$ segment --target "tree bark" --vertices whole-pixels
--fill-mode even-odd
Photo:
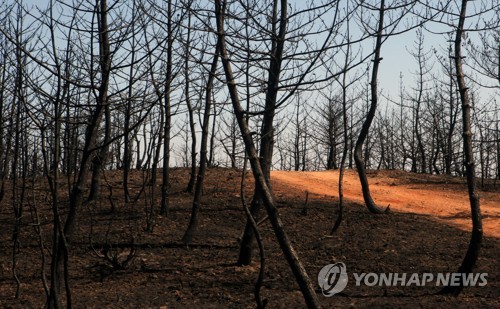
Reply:
[[[110,139],[111,137],[111,116],[107,96],[107,88],[106,93],[101,96],[100,94],[98,98],[103,100],[104,109],[105,127],[105,135],[101,146],[97,154],[93,157],[92,162],[92,173],[90,190],[88,198],[87,197],[88,201],[94,201],[98,198],[102,175],[106,162],[108,156]]]
[[[359,176],[362,188],[363,197],[366,205],[369,211],[375,214],[381,214],[389,211],[389,207],[385,210],[376,205],[371,196],[369,185],[366,173],[365,162],[362,155],[363,151],[363,145],[369,133],[371,124],[375,116],[378,98],[377,89],[377,80],[379,64],[382,59],[380,56],[382,42],[384,15],[384,9],[385,1],[382,0],[380,4],[378,28],[375,50],[375,54],[370,85],[371,85],[371,102],[369,110],[356,143],[354,154],[355,163]]]
[[[197,171],[196,168],[196,159],[197,155],[196,148],[197,141],[195,129],[194,114],[189,91],[190,89],[189,66],[190,37],[191,33],[191,14],[189,10],[188,15],[188,24],[186,41],[185,62],[185,66],[184,70],[185,74],[185,91],[186,103],[188,111],[190,133],[191,137],[191,172],[186,191],[192,193],[195,184]],[[187,9],[190,10],[190,8]]]
[[[164,96],[164,111],[165,117],[163,137],[164,141],[163,146],[163,160],[162,181],[161,192],[160,215],[168,215],[169,206],[170,184],[170,147],[171,115],[171,105],[170,101],[172,76],[172,56],[173,48],[172,25],[172,1],[168,0],[168,6],[167,13],[169,17],[167,23],[167,53],[166,76]]]
[[[128,202],[130,201],[130,193],[128,184],[129,180],[130,171],[132,162],[132,149],[130,133],[130,126],[132,109],[133,95],[134,72],[135,52],[135,36],[132,36],[132,45],[133,47],[131,51],[131,63],[129,72],[128,89],[126,108],[125,112],[124,127],[124,141],[123,166],[123,190],[125,201]],[[136,3],[134,0],[133,5],[132,18],[135,19],[136,9]]]
[[[347,51],[345,55],[344,72],[342,76],[342,80],[341,84],[342,90],[342,113],[343,135],[343,150],[340,164],[339,179],[338,187],[339,197],[339,205],[337,218],[334,224],[330,233],[332,235],[339,227],[341,223],[343,218],[344,202],[344,191],[343,182],[345,170],[345,164],[347,156],[348,150],[348,127],[347,120],[348,122],[347,113],[347,87],[348,89],[347,80],[347,69],[349,64],[350,50],[350,45],[347,45]],[[349,25],[347,28],[347,37],[349,37]]]
[[[262,195],[262,200],[267,212],[274,231],[284,255],[290,266],[305,299],[306,303],[309,308],[319,308],[320,304],[311,281],[308,276],[306,271],[302,265],[297,254],[293,248],[284,229],[269,186],[268,186],[265,172],[262,168],[258,157],[248,125],[244,116],[244,112],[241,105],[231,67],[228,57],[225,44],[225,37],[223,27],[224,13],[226,3],[224,0],[222,5],[220,0],[216,0],[216,8],[217,30],[219,40],[218,44],[225,73],[227,84],[233,107],[244,142],[246,151],[250,162],[255,181]],[[285,0],[281,0],[281,6],[282,14],[286,14],[287,4]]]
[[[7,63],[7,58],[6,56],[7,52],[2,52],[2,61],[0,64],[1,77],[0,82],[0,123],[3,125],[0,125],[0,159],[4,162],[0,166],[0,203],[3,199],[4,195],[4,179],[6,178],[5,167],[8,161],[8,156],[9,148],[5,148],[4,141],[4,96],[6,83],[7,69],[6,65]]]
[[[200,154],[200,164],[196,183],[190,220],[188,227],[182,239],[182,243],[189,244],[192,242],[193,235],[197,228],[199,223],[199,214],[203,185],[207,163],[207,154],[209,131],[210,112],[212,104],[212,98],[213,84],[215,77],[219,55],[218,46],[216,48],[211,67],[205,93],[206,96],[205,101],[205,105],[203,118],[201,147]]]
[[[89,167],[95,148],[99,126],[107,103],[107,94],[109,82],[111,66],[111,56],[107,18],[107,1],[103,0],[99,2],[96,0],[98,19],[99,51],[101,82],[98,88],[98,96],[97,105],[94,110],[91,117],[90,123],[87,128],[85,136],[85,142],[82,154],[77,180],[73,186],[70,197],[70,206],[64,229],[65,234],[69,243],[75,229],[75,225],[77,222],[77,214],[82,205],[84,198],[84,187],[90,175],[89,171]]]
[[[287,14],[286,5],[286,1],[282,1],[281,13],[279,27],[279,33],[273,37],[271,51],[270,63],[265,104],[265,109],[263,115],[263,122],[261,130],[261,140],[259,153],[260,163],[266,183],[272,192],[270,181],[270,173],[272,162],[272,158],[274,143],[274,124],[275,108],[277,97],[281,67],[282,58],[286,31],[286,18]],[[250,265],[252,257],[254,235],[251,222],[247,220],[240,247],[239,257],[237,263],[239,265]],[[256,184],[250,211],[252,215],[257,216],[262,202],[262,196],[261,187]],[[277,30],[276,27],[278,20],[278,1],[275,0],[273,4],[272,33],[275,34]]]
[[[458,269],[457,273],[471,273],[475,265],[479,255],[483,234],[481,213],[479,196],[476,189],[475,170],[475,166],[472,143],[471,118],[471,107],[468,90],[465,82],[465,78],[462,65],[463,56],[461,51],[462,39],[465,32],[464,28],[467,6],[467,0],[462,0],[459,20],[454,43],[454,57],[458,87],[462,109],[463,137],[467,185],[471,210],[472,226],[472,231],[468,249],[462,263]],[[458,295],[462,290],[464,286],[463,277],[461,279],[459,286],[445,286],[439,293]]]

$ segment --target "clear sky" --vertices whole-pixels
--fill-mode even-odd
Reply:
[[[417,71],[417,64],[415,59],[409,54],[408,49],[413,50],[416,37],[416,30],[410,30],[412,31],[389,38],[384,44],[381,52],[383,59],[380,66],[379,77],[379,88],[384,96],[389,96],[394,99],[398,99],[399,91],[400,72],[404,77],[403,81],[405,89],[410,92],[415,83],[416,76],[411,73]],[[441,34],[432,34],[425,31],[425,51],[435,48],[442,55],[446,54],[444,51],[448,45],[446,36]],[[481,99],[486,101],[492,98],[498,99],[499,89],[492,90],[487,90],[483,89],[479,90]],[[426,28],[434,32],[441,32],[450,30],[450,26],[445,26],[435,23],[427,23]],[[45,8],[49,2],[48,0],[24,0],[24,4],[30,6],[35,5]],[[366,55],[373,47],[375,38],[371,38],[362,44]],[[429,63],[437,74],[441,69],[434,57]],[[482,1],[486,2],[491,1],[492,5],[500,6],[500,0],[480,0],[476,0],[474,5]],[[305,1],[299,0],[291,0],[290,3],[299,5],[303,5]],[[498,17],[491,13],[486,18],[493,19]],[[477,39],[473,32],[468,38],[473,40]],[[382,96],[381,101],[382,108],[386,101]],[[361,82],[362,88],[366,85],[365,79]],[[346,0],[341,0],[341,3],[351,3]],[[431,1],[434,3],[440,3],[445,1]],[[184,121],[184,115],[182,115],[180,122]],[[11,3],[15,0],[8,0],[6,1]],[[109,0],[111,4],[116,0]],[[32,10],[36,15],[37,10]],[[371,1],[372,4],[378,1]],[[376,17],[372,22],[376,22]],[[474,9],[473,5],[471,4],[472,9]],[[86,0],[91,2],[94,0]],[[492,81],[488,81],[493,85]]]
[[[399,87],[400,73],[403,73],[403,79],[406,90],[410,90],[415,80],[415,76],[411,73],[417,71],[417,65],[415,59],[408,53],[408,49],[413,49],[414,43],[416,36],[416,29],[390,38],[384,44],[382,48],[382,55],[383,59],[380,66],[379,77],[380,88],[385,95],[389,95],[394,98],[399,95]],[[439,53],[443,54],[448,43],[445,35],[435,34],[425,32],[425,51],[433,48],[437,49]],[[492,6],[500,6],[500,0],[482,0],[469,2],[469,13],[478,10],[479,3],[483,2]],[[441,32],[450,30],[450,27],[435,23],[427,23],[425,27],[434,32]],[[46,7],[50,0],[23,0],[26,5],[36,5],[42,7]],[[485,99],[498,94],[498,90],[490,90],[480,89],[482,99]],[[290,0],[289,3],[293,6],[304,7],[306,2],[302,0]],[[439,65],[434,58],[429,61],[433,67],[435,73],[440,69]],[[373,45],[373,40],[369,40],[364,45],[364,50],[369,50]],[[493,12],[484,16],[487,19],[495,18]],[[471,33],[469,38],[473,40],[477,39],[477,34]],[[446,2],[444,1],[431,1],[434,4]],[[367,1],[377,5],[377,1]],[[491,81],[486,81],[490,84],[496,85]],[[316,4],[321,1],[312,1]],[[468,26],[473,27],[470,21]],[[341,3],[347,3],[342,0]],[[353,1],[348,4],[352,5]],[[7,0],[10,2],[15,0]],[[490,5],[488,1],[492,1]],[[456,4],[453,8],[457,8]],[[206,0],[201,1],[206,2]]]

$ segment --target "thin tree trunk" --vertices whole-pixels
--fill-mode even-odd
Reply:
[[[344,71],[342,78],[342,113],[343,135],[343,149],[340,166],[338,190],[339,190],[339,202],[338,213],[337,218],[332,229],[330,233],[332,235],[339,227],[341,223],[343,218],[344,202],[344,197],[343,182],[345,170],[345,162],[347,157],[348,147],[348,127],[347,120],[348,122],[347,113],[347,87],[348,87],[346,79],[347,77],[347,68],[349,64],[350,50],[350,45],[347,45],[347,51],[345,56]],[[348,20],[347,33],[348,38],[349,36],[349,22]]]
[[[496,129],[496,155],[497,153],[496,165],[497,169],[496,174],[496,179],[500,179],[500,132],[499,125],[498,116],[497,117],[497,121],[495,131]],[[497,115],[498,115],[498,110],[497,111]]]
[[[475,166],[472,143],[471,118],[471,106],[469,97],[468,88],[465,82],[465,78],[462,66],[462,60],[463,58],[461,50],[462,40],[464,33],[464,25],[466,16],[467,0],[462,0],[459,20],[456,32],[454,58],[456,70],[458,88],[462,105],[462,115],[465,161],[466,174],[468,191],[471,210],[472,226],[472,231],[468,249],[464,258],[457,272],[468,274],[472,272],[478,258],[482,241],[483,232],[479,196],[476,189],[475,170]],[[458,286],[447,286],[440,291],[440,293],[458,295],[464,287],[463,276]]]
[[[91,179],[90,192],[88,197],[88,201],[96,201],[99,196],[102,175],[104,170],[108,155],[111,135],[111,116],[107,96],[107,89],[106,93],[102,95],[103,104],[104,106],[105,128],[103,143],[100,148],[97,154],[93,157],[92,162],[92,175]]]
[[[426,173],[427,169],[426,162],[426,158],[425,149],[423,145],[422,136],[420,128],[420,120],[421,98],[423,90],[423,88],[420,88],[418,97],[417,102],[416,110],[415,125],[414,125],[417,142],[417,147],[420,154],[421,164],[421,170],[420,168],[421,173]],[[422,76],[419,78],[422,79]],[[419,82],[422,83],[422,81]],[[422,87],[424,86],[419,86]]]
[[[203,185],[207,163],[207,153],[209,129],[210,113],[212,103],[213,80],[214,82],[219,56],[219,52],[217,46],[212,63],[206,88],[205,106],[203,118],[201,147],[200,154],[200,164],[196,183],[190,220],[188,227],[182,239],[182,243],[189,244],[192,242],[193,235],[198,227],[199,221],[199,214]]]
[[[221,0],[216,0],[216,8],[217,30],[219,40],[218,44],[225,73],[228,89],[245,145],[246,151],[250,161],[255,181],[262,195],[263,204],[266,208],[269,218],[276,236],[284,255],[290,266],[305,299],[306,303],[309,308],[319,308],[320,304],[312,283],[307,274],[285,231],[273,198],[271,190],[267,183],[265,172],[262,168],[258,157],[248,125],[244,116],[244,112],[241,105],[231,67],[228,57],[225,44],[225,37],[223,27],[224,13],[226,2],[221,5]],[[286,16],[287,3],[283,0],[281,4],[282,15]]]
[[[210,145],[209,158],[207,162],[208,166],[214,166],[215,164],[215,159],[214,155],[215,147],[215,137],[216,123],[217,111],[216,109],[217,107],[215,103],[215,98],[213,98],[214,104],[212,104],[213,106],[213,117],[212,128],[210,138]]]
[[[43,141],[42,144],[42,152],[44,156],[44,167],[49,185],[52,198],[53,232],[52,239],[51,283],[46,306],[49,308],[58,308],[60,304],[60,291],[61,269],[62,268],[65,285],[66,303],[66,308],[71,308],[72,302],[71,291],[69,283],[68,262],[68,244],[59,211],[59,163],[61,160],[61,147],[60,149],[62,113],[63,108],[61,105],[62,100],[69,97],[69,83],[65,83],[64,87],[61,85],[62,81],[62,76],[61,67],[57,55],[54,28],[52,15],[53,11],[52,3],[51,2],[50,12],[52,49],[57,71],[57,89],[54,101],[54,128],[52,158],[47,158]],[[67,47],[66,60],[65,76],[67,80],[70,74],[69,49]],[[42,142],[44,132],[42,130]]]
[[[448,176],[452,174],[453,150],[453,143],[454,129],[456,124],[456,120],[458,112],[456,113],[453,112],[455,103],[454,89],[453,84],[454,84],[452,71],[452,60],[450,56],[450,73],[449,96],[449,128],[447,134],[447,143],[445,159],[445,172]],[[452,48],[450,45],[449,52],[451,55]]]
[[[418,91],[416,103],[415,122],[414,127],[417,140],[417,147],[420,154],[421,164],[421,173],[426,173],[427,169],[426,168],[426,156],[425,149],[423,144],[421,131],[420,124],[421,120],[420,119],[420,115],[422,102],[422,98],[424,90],[424,82],[423,78],[424,70],[423,64],[424,66],[423,58],[421,50],[422,49],[423,39],[421,38],[422,34],[420,32],[418,33],[419,39],[418,52],[416,57],[418,61],[419,69]]]
[[[259,275],[257,281],[255,285],[254,293],[257,305],[257,308],[265,308],[267,303],[267,299],[262,299],[261,294],[261,290],[264,278],[265,278],[265,252],[262,239],[259,232],[257,223],[255,221],[253,216],[248,208],[245,197],[245,189],[247,170],[247,158],[245,154],[243,164],[243,168],[240,189],[240,196],[243,207],[248,220],[251,222],[257,242],[259,248],[260,258],[260,264]]]
[[[98,7],[98,20],[99,50],[101,81],[98,91],[97,105],[92,113],[91,119],[86,131],[85,138],[85,143],[82,151],[82,155],[77,179],[73,186],[70,197],[70,206],[64,229],[68,244],[74,232],[78,213],[84,201],[84,187],[87,182],[90,175],[89,168],[96,143],[99,126],[107,103],[107,94],[110,76],[111,60],[111,55],[107,19],[107,0],[101,0],[100,3],[95,2]]]
[[[4,147],[4,95],[6,82],[7,70],[6,66],[7,58],[5,54],[2,55],[3,60],[0,64],[1,77],[0,84],[0,144],[0,160],[7,160],[8,156],[7,154],[9,149]],[[6,177],[5,172],[5,167],[6,161],[3,161],[4,163],[0,165],[0,203],[3,199],[4,195],[4,178]]]
[[[300,167],[300,136],[301,132],[299,116],[300,115],[300,111],[299,100],[297,99],[296,113],[295,117],[296,125],[295,135],[294,142],[294,171],[299,171]]]
[[[268,187],[272,190],[270,180],[270,173],[274,143],[274,123],[275,109],[281,68],[281,64],[285,38],[286,30],[286,1],[282,1],[282,3],[279,32],[272,40],[271,57],[265,104],[265,110],[263,114],[263,122],[261,132],[261,140],[259,152],[260,164]],[[251,223],[247,219],[244,232],[240,246],[240,251],[237,265],[248,265],[251,263],[254,237]],[[261,187],[255,184],[254,194],[250,210],[254,218],[258,216],[259,210],[262,203],[262,196]],[[276,26],[278,21],[278,1],[275,0],[273,4],[272,31],[273,35],[277,30]],[[285,7],[282,6],[285,2]]]
[[[132,36],[132,45],[133,47],[131,51],[131,63],[129,72],[128,89],[128,94],[126,108],[125,112],[124,135],[124,142],[123,165],[123,190],[125,201],[128,202],[130,201],[130,193],[128,184],[129,180],[130,171],[132,162],[132,149],[130,133],[130,125],[132,108],[133,94],[133,85],[134,67],[133,63],[135,62],[135,36]],[[135,0],[133,3],[132,18],[135,19],[136,5]]]
[[[13,108],[14,114],[12,115],[14,124],[13,130],[14,141],[12,167],[11,168],[12,173],[11,182],[11,203],[14,216],[14,227],[12,237],[13,246],[12,249],[12,274],[13,278],[16,283],[16,289],[15,298],[18,299],[20,295],[20,280],[17,274],[17,253],[19,245],[19,235],[21,227],[22,209],[22,204],[19,198],[18,189],[19,164],[21,143],[20,136],[22,127],[20,127],[21,121],[22,106],[24,106],[25,102],[24,92],[23,88],[25,88],[23,76],[25,68],[20,48],[16,48],[16,62],[17,66],[16,79],[13,102]],[[18,41],[21,42],[22,29],[22,18],[19,14],[17,22],[17,29],[16,29]]]
[[[188,23],[186,43],[185,60],[185,91],[186,103],[188,111],[190,132],[191,134],[191,169],[190,178],[187,186],[186,191],[191,193],[194,187],[196,178],[196,165],[197,167],[196,160],[197,155],[196,148],[196,143],[197,145],[196,137],[194,117],[194,113],[192,105],[189,91],[190,87],[189,68],[189,59],[191,27],[191,14],[192,13],[188,12]]]
[[[167,56],[165,89],[164,96],[165,100],[164,105],[164,109],[165,117],[163,139],[164,139],[163,148],[163,163],[161,195],[161,199],[160,214],[165,216],[168,215],[169,206],[170,184],[170,141],[171,119],[171,103],[170,103],[172,75],[172,55],[173,49],[172,26],[172,1],[168,0],[168,8],[167,35],[168,36],[167,43]]]
[[[371,124],[375,116],[378,98],[377,89],[377,82],[378,70],[381,59],[380,54],[382,42],[384,15],[384,9],[385,1],[382,0],[380,4],[379,19],[375,51],[375,56],[373,66],[371,82],[370,81],[371,89],[371,104],[367,115],[356,143],[354,154],[355,163],[359,176],[362,188],[363,196],[366,205],[369,211],[375,214],[379,214],[387,212],[389,208],[385,210],[376,205],[371,196],[365,166],[365,162],[362,155],[363,151],[363,145],[369,133]]]

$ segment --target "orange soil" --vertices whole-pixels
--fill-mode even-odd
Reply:
[[[461,179],[441,176],[428,176],[426,181],[413,181],[411,173],[388,171],[371,171],[368,176],[372,197],[379,207],[390,205],[391,211],[415,213],[428,216],[432,219],[469,231],[471,230],[470,207],[466,186]],[[271,177],[275,185],[285,185],[296,190],[306,191],[310,194],[331,197],[338,197],[338,171],[303,172],[273,171]],[[498,189],[496,192],[480,192],[480,200],[483,219],[483,229],[486,236],[500,238],[500,193]],[[344,198],[348,201],[363,203],[360,183],[356,171],[347,170],[344,177]],[[423,179],[421,174],[418,179]]]

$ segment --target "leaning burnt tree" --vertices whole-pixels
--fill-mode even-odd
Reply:
[[[301,92],[314,89],[315,85],[332,79],[333,73],[327,71],[326,76],[314,75],[314,71],[330,62],[337,47],[333,41],[343,21],[340,16],[339,2],[330,2],[326,4],[310,4],[301,10],[283,9],[283,5],[289,5],[286,1],[280,5],[280,1],[276,0],[270,3],[250,1],[241,1],[237,3],[245,13],[245,18],[237,20],[229,19],[227,37],[237,71],[234,75],[245,84],[246,92],[240,93],[247,98],[246,116],[262,116],[259,133],[254,133],[254,138],[260,138],[259,159],[268,187],[271,187],[270,178],[275,140],[275,128],[274,119],[279,110],[295,96],[300,87]],[[251,222],[247,221],[240,245],[238,265],[247,265],[251,263],[254,237]],[[255,184],[254,195],[249,209],[256,219],[263,204],[262,188]],[[325,38],[321,45],[317,42],[312,42],[314,36],[322,34]],[[259,121],[256,117],[249,120],[249,125]],[[249,110],[254,106],[258,107],[256,111]],[[299,44],[299,42],[308,42],[311,44]],[[236,29],[246,29],[241,31]]]
[[[475,171],[475,165],[472,140],[471,115],[471,101],[469,97],[469,91],[465,79],[465,74],[463,68],[463,60],[462,47],[465,30],[464,26],[467,12],[467,0],[462,0],[461,3],[459,19],[455,34],[454,47],[454,60],[456,72],[456,79],[462,107],[463,142],[467,183],[471,211],[472,223],[472,233],[467,252],[457,272],[460,273],[471,273],[477,261],[482,241],[483,231],[479,196],[476,188]],[[443,294],[451,294],[458,295],[462,290],[464,286],[463,277],[460,277],[460,284],[456,286],[447,286],[439,292]]]
[[[111,55],[108,30],[108,9],[106,0],[96,3],[94,8],[97,21],[97,27],[99,47],[99,65],[100,83],[97,85],[92,84],[92,87],[97,93],[96,105],[90,116],[90,120],[85,133],[85,142],[80,163],[80,167],[76,181],[71,189],[68,214],[63,228],[59,229],[59,235],[54,243],[51,269],[56,275],[64,264],[65,275],[67,275],[68,251],[68,247],[75,234],[78,213],[79,213],[84,201],[84,188],[90,176],[89,168],[91,164],[93,154],[96,146],[99,127],[105,109],[108,102],[108,95],[109,79],[111,68]],[[57,275],[52,283],[47,306],[50,308],[59,308],[59,300],[58,281]],[[65,277],[66,287],[67,306],[71,306],[71,302],[67,279]]]
[[[386,213],[390,209],[388,208],[384,210],[376,205],[371,196],[369,185],[366,173],[365,162],[363,158],[363,145],[369,133],[371,125],[376,113],[378,101],[378,92],[377,82],[379,65],[381,60],[381,49],[383,41],[382,41],[384,26],[385,0],[380,1],[378,26],[376,34],[375,52],[374,56],[370,86],[371,96],[370,107],[362,126],[361,130],[356,143],[354,154],[355,163],[359,176],[362,188],[363,197],[366,205],[369,211],[376,214]]]
[[[364,10],[360,16],[363,27],[369,31],[373,31],[376,38],[373,54],[373,64],[371,72],[370,89],[370,105],[357,140],[354,153],[355,164],[359,175],[364,201],[369,211],[375,214],[387,213],[389,208],[384,209],[376,205],[372,198],[366,173],[365,161],[363,157],[363,147],[368,135],[377,110],[378,100],[378,73],[381,60],[381,48],[384,42],[391,37],[410,31],[430,20],[433,20],[439,13],[430,14],[424,4],[424,9],[417,7],[418,1],[411,0],[393,1],[387,6],[385,0],[381,0],[378,8],[363,1],[359,3],[365,10],[378,12],[378,17],[376,29],[364,22]],[[419,18],[412,19],[415,15]],[[399,25],[404,24],[404,26]]]
[[[265,176],[265,172],[262,168],[246,119],[245,114],[240,101],[236,81],[233,75],[231,63],[229,58],[225,40],[224,23],[226,1],[216,0],[216,18],[217,24],[218,46],[225,74],[227,85],[234,111],[245,145],[246,152],[248,156],[256,183],[260,190],[263,203],[266,209],[274,231],[284,255],[288,262],[296,278],[298,284],[303,294],[308,307],[312,308],[316,308],[320,307],[318,299],[311,281],[297,254],[293,248],[289,239],[285,231]],[[281,0],[281,9],[282,23],[280,23],[280,33],[285,31],[286,19],[286,14],[288,5],[286,0]]]
[[[197,228],[199,223],[199,213],[201,205],[202,192],[203,188],[205,174],[207,166],[207,149],[209,134],[209,129],[210,111],[212,106],[213,88],[214,80],[216,76],[216,71],[219,58],[218,48],[216,47],[211,66],[207,83],[205,90],[205,103],[202,127],[202,135],[200,155],[200,163],[196,181],[190,221],[187,229],[182,239],[182,243],[189,244],[192,242],[193,235]]]
[[[278,90],[286,31],[286,26],[287,20],[286,9],[282,9],[281,16],[278,16],[278,1],[274,1],[273,6],[271,20],[272,25],[271,34],[272,38],[270,55],[269,76],[267,81],[267,85],[261,132],[261,139],[259,153],[260,163],[268,188],[270,185],[270,172],[271,168],[274,143],[274,119],[276,111],[276,106]],[[244,233],[241,241],[240,252],[237,265],[249,265],[252,257],[252,244],[254,237],[253,229],[250,221],[247,221]],[[262,187],[256,185],[250,210],[253,216],[257,217],[261,206],[263,197]],[[279,30],[278,27],[278,19],[279,21]]]

